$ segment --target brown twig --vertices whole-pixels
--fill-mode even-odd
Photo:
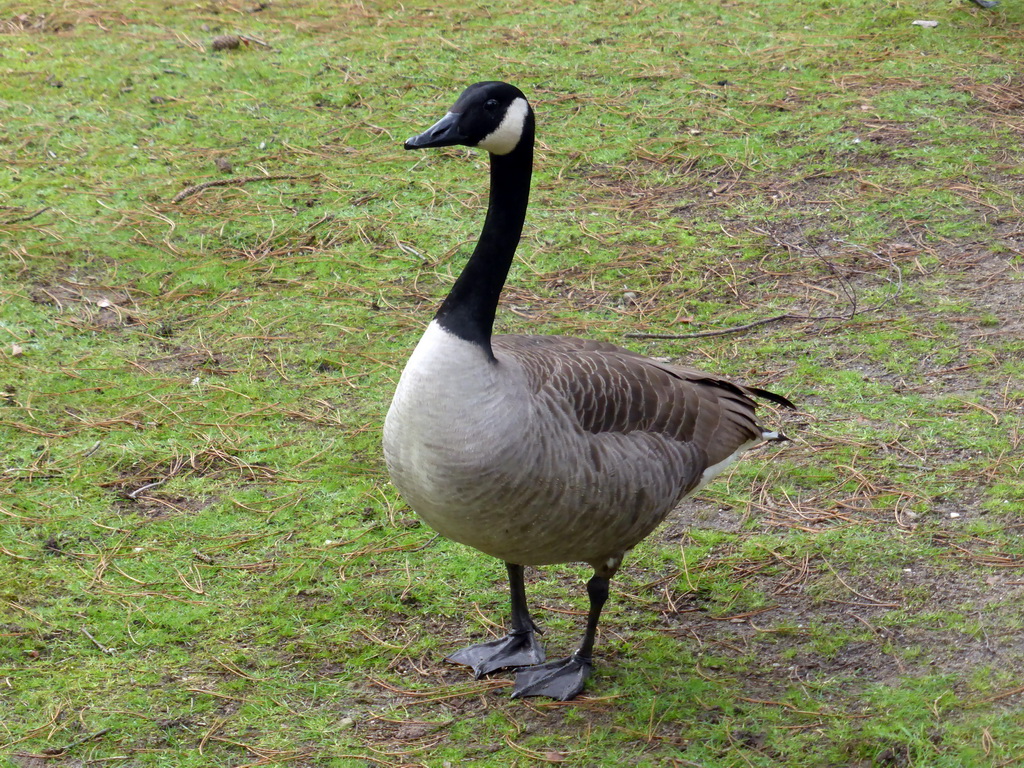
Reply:
[[[699,332],[687,334],[627,333],[625,338],[644,339],[659,339],[672,340],[709,337],[741,332],[761,325],[784,320],[799,320],[812,319],[801,315],[784,314],[758,320],[746,324],[718,330]]]
[[[306,179],[316,178],[316,174],[305,176],[286,174],[254,176],[212,180],[187,187],[176,195],[171,202],[178,203],[186,198],[210,188],[217,187],[239,185],[261,181],[272,181]]]
[[[9,219],[2,222],[5,225],[29,221],[37,217],[51,208],[49,207],[44,207],[33,213],[28,215]]]
[[[115,649],[102,645],[88,630],[81,626],[81,632],[99,649],[106,654],[114,654]]]
[[[273,46],[266,42],[254,37],[248,35],[240,34],[238,36],[240,39],[249,43],[258,45],[273,50]]]
[[[67,753],[79,746],[85,743],[99,738],[108,733],[112,729],[108,727],[86,735],[74,741],[63,747],[52,748],[44,749],[42,754],[48,756],[59,756]]]
[[[966,704],[968,708],[997,701],[1024,693],[1024,686],[1019,686],[989,697],[970,702]]]

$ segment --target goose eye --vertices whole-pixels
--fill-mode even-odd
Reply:
[[[499,106],[499,102],[495,99],[490,99],[485,102],[484,107],[490,111],[495,109]]]

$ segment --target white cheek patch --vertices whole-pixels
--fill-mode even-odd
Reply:
[[[519,144],[530,107],[524,98],[516,98],[508,108],[500,125],[494,131],[479,142],[476,146],[497,155],[507,155]]]

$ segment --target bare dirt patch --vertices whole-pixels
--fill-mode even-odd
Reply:
[[[112,329],[142,325],[141,311],[130,289],[105,285],[99,277],[87,275],[71,275],[66,278],[50,282],[36,284],[29,290],[29,297],[37,304],[50,305],[69,312],[71,322],[77,325],[100,329]]]
[[[208,375],[228,375],[231,371],[227,368],[228,360],[226,355],[214,352],[205,347],[177,345],[164,345],[166,354],[159,357],[151,357],[136,359],[135,364],[148,372],[179,374],[189,374],[200,373]]]
[[[158,518],[173,515],[192,514],[200,512],[217,502],[216,497],[189,498],[181,495],[160,493],[156,491],[151,491],[117,500],[114,507],[122,514],[139,515],[151,518]]]
[[[954,294],[967,299],[985,312],[986,316],[979,318],[979,325],[970,330],[965,341],[1002,337],[1008,340],[1019,339],[1024,332],[1024,261],[1020,257],[981,251],[980,258],[969,264],[952,276],[950,289]],[[1018,243],[1024,241],[1024,231],[1014,227],[1000,236],[1000,240]]]
[[[75,21],[63,15],[45,14],[33,12],[20,13],[0,21],[0,34],[18,34],[27,32],[40,33],[57,33],[69,31],[75,27]]]
[[[173,478],[190,477],[233,477],[243,482],[266,481],[276,476],[275,470],[261,464],[248,462],[238,456],[219,448],[207,448],[185,454],[177,454],[171,460],[163,459],[150,462],[138,462],[120,471],[117,479],[102,483],[100,487],[111,488],[120,491],[133,500]]]

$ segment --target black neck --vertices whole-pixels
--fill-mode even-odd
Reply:
[[[492,358],[490,342],[497,304],[517,247],[525,220],[531,181],[534,140],[534,125],[532,111],[525,122],[522,138],[514,150],[506,155],[490,155],[490,198],[484,225],[473,253],[436,315],[437,323],[458,337],[481,345]]]

